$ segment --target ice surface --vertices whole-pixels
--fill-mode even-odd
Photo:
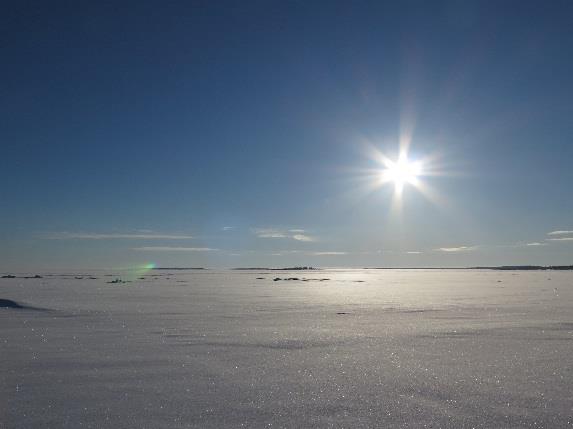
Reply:
[[[108,284],[122,273],[70,273],[34,279],[0,279],[0,298],[14,301],[24,308],[0,308],[0,428],[87,428],[362,427],[536,427],[555,428],[573,425],[573,273],[451,270],[330,270],[313,272],[280,272],[280,277],[298,277],[301,281],[272,281],[277,272],[251,271],[152,272],[130,283]],[[331,280],[302,282],[302,278]]]

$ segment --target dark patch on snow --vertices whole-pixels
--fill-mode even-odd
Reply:
[[[0,299],[0,308],[14,308],[19,309],[26,308],[14,301],[6,299]]]
[[[0,308],[16,309],[21,310],[29,310],[46,311],[46,309],[40,308],[24,305],[12,300],[8,299],[0,299]]]

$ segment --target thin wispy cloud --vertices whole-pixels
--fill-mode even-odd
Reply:
[[[300,250],[276,250],[271,253],[272,256],[280,256],[296,254],[304,254],[307,252]]]
[[[558,238],[549,238],[548,241],[573,241],[573,237],[560,237]]]
[[[547,244],[548,243],[538,242],[532,242],[530,243],[526,243],[526,246],[536,247],[537,246],[546,246]]]
[[[255,228],[251,231],[259,238],[286,239],[292,239],[297,241],[310,242],[316,241],[316,238],[308,235],[303,229],[295,229],[285,230],[270,228]]]
[[[297,254],[309,256],[327,256],[348,255],[350,252],[340,251],[316,251],[294,250],[283,250],[281,251],[276,251],[270,254],[273,256],[284,256],[288,255]]]
[[[417,255],[417,254],[421,254],[424,252],[418,251],[407,251],[406,254]]]
[[[553,236],[560,235],[573,235],[573,230],[556,230],[558,231],[553,231],[548,233],[547,235]]]
[[[254,230],[253,228],[253,233],[259,238],[287,238],[288,236],[283,232],[279,230],[274,229],[262,228],[255,228]]]
[[[219,249],[204,247],[183,247],[161,246],[145,246],[141,247],[135,247],[131,250],[142,251],[146,251],[167,252],[207,252],[216,251]]]
[[[315,239],[314,238],[304,234],[296,234],[291,237],[291,238],[295,239],[293,240],[308,242],[315,241]]]
[[[436,251],[449,253],[464,252],[475,250],[476,246],[460,246],[456,247],[443,247],[435,249]]]
[[[222,227],[222,230],[225,231],[229,231],[235,229],[235,227],[231,226],[226,226]]]
[[[185,234],[170,234],[146,232],[124,233],[103,233],[81,232],[56,232],[52,233],[43,234],[39,237],[43,239],[60,240],[107,240],[122,239],[157,240],[184,240],[193,239],[193,236]]]

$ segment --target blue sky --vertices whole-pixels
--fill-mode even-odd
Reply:
[[[440,266],[573,263],[573,111],[572,2],[295,2],[137,2],[15,2],[7,7],[2,18],[3,55],[0,136],[3,145],[0,160],[0,270],[125,267],[151,262],[166,266]],[[397,158],[402,140],[409,136],[409,159],[424,161],[420,183],[432,192],[432,199],[414,185],[405,186],[397,209],[394,185],[377,186],[384,166],[374,154]]]

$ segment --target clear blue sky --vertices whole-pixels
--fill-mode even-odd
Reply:
[[[443,266],[498,264],[573,264],[573,210],[573,2],[567,1],[337,2],[333,1],[235,2],[18,2],[7,3],[2,11],[0,158],[0,271],[63,268],[125,267],[151,262],[166,266]],[[425,174],[418,179],[438,197],[429,199],[413,185],[405,186],[400,210],[392,210],[394,187],[374,185],[383,166],[371,155],[376,150],[394,160],[405,131],[411,131],[410,159],[425,159]]]

